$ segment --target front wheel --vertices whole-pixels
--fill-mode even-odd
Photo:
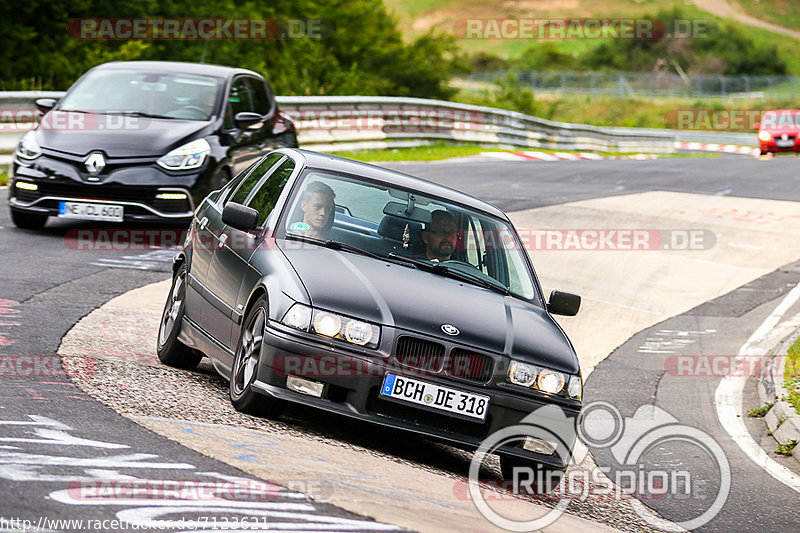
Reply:
[[[193,369],[198,365],[203,356],[201,353],[181,343],[178,338],[181,328],[185,309],[187,272],[185,264],[182,264],[175,275],[170,292],[163,311],[158,335],[157,352],[160,361],[170,366],[186,369]]]
[[[15,226],[22,229],[27,229],[38,230],[43,228],[47,222],[48,216],[33,213],[29,213],[11,209],[11,219]]]
[[[248,414],[274,417],[278,415],[284,406],[284,402],[276,398],[258,393],[252,387],[257,375],[263,343],[264,331],[267,320],[267,299],[263,296],[257,300],[248,313],[243,323],[231,373],[229,391],[232,404],[237,410]]]

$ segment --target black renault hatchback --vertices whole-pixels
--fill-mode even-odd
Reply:
[[[45,114],[37,128],[23,136],[14,153],[9,199],[12,220],[18,228],[41,229],[50,216],[111,222],[132,221],[169,221],[189,223],[196,203],[275,147],[297,147],[297,134],[292,120],[280,111],[269,83],[261,75],[248,70],[212,65],[175,62],[112,62],[95,67],[82,76],[60,100],[38,99],[35,105]]]

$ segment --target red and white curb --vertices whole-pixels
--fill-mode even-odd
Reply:
[[[529,160],[542,161],[584,160],[623,159],[636,159],[641,160],[658,158],[652,154],[635,154],[623,156],[604,156],[593,153],[587,153],[581,152],[577,153],[561,152],[522,151],[520,152],[481,152],[481,156],[511,161]]]
[[[690,142],[675,142],[675,149],[680,149],[698,151],[709,151],[716,152],[733,153],[756,156],[760,156],[760,152],[759,148],[755,148],[748,146],[725,144]]]

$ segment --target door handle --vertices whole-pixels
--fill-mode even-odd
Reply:
[[[219,238],[218,248],[223,248],[228,238],[228,236],[227,234],[222,234]]]
[[[204,230],[205,229],[208,222],[208,221],[207,217],[203,217],[199,223],[199,228],[200,230]]]

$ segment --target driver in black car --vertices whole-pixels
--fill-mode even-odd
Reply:
[[[453,215],[444,210],[436,210],[431,213],[431,221],[421,233],[422,239],[426,246],[425,255],[425,259],[436,262],[449,260],[455,249],[457,241],[457,234],[456,223]]]

